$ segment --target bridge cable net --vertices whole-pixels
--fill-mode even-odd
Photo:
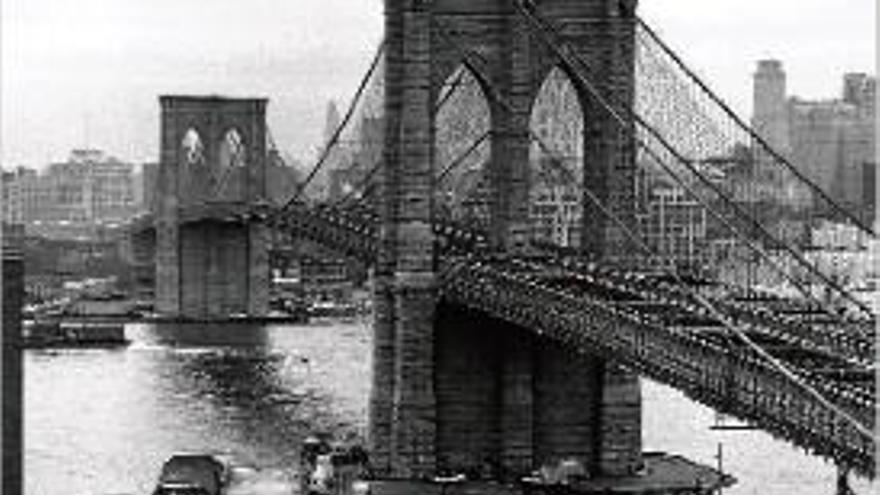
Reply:
[[[546,167],[540,167],[536,174],[546,182],[558,186],[561,182],[568,185],[575,184],[580,184],[580,178],[577,173],[570,177],[566,177],[565,174],[559,174],[559,170],[551,171],[545,171]],[[869,338],[867,339],[856,340],[855,348],[860,346],[861,354],[863,356],[873,356],[872,346],[873,340]],[[546,156],[557,155],[558,158],[559,153],[548,146],[540,140],[541,145],[540,149]],[[463,48],[457,47],[473,65],[478,65],[480,61],[471,53],[466,52]],[[511,111],[510,105],[506,102],[498,99],[497,95],[493,94],[493,100],[497,101],[505,111]],[[440,32],[449,44],[456,44],[455,40],[446,34],[441,30]],[[730,295],[729,291],[720,299],[727,299]],[[661,258],[670,258],[667,254]],[[709,213],[715,213],[710,208]],[[551,180],[544,179],[551,176]],[[802,326],[797,330],[804,330]],[[572,205],[565,205],[567,208]],[[872,357],[867,357],[868,361]],[[655,254],[653,257],[658,258]]]
[[[491,135],[490,112],[488,98],[471,70],[465,65],[460,65],[440,88],[434,114],[434,153],[436,166],[434,172],[434,193],[432,215],[434,219],[461,225],[466,225],[475,230],[484,231],[488,230],[490,193],[487,170],[491,154]]]
[[[724,170],[707,164],[734,160],[718,154],[724,151],[731,152],[742,149],[739,142],[721,138],[715,120],[705,121],[703,109],[677,91],[671,91],[665,75],[670,71],[645,70],[645,67],[659,65],[645,62],[644,50],[637,50],[636,77],[636,109],[625,102],[615,101],[615,94],[602,95],[595,84],[590,83],[598,73],[583,58],[558,48],[561,57],[579,74],[580,82],[590,89],[594,98],[611,101],[609,108],[627,132],[626,122],[635,122],[638,140],[686,179],[703,200],[726,219],[727,226],[708,225],[703,239],[714,241],[703,251],[721,259],[697,260],[699,265],[715,267],[714,277],[724,277],[744,288],[745,297],[771,298],[807,287],[809,291],[824,298],[824,305],[864,319],[874,319],[873,311],[865,302],[853,296],[836,264],[821,263],[817,256],[809,256],[798,244],[798,240],[808,235],[820,212],[814,208],[805,208],[786,192],[792,188],[772,188],[749,172],[747,181],[720,181],[717,177]],[[663,182],[663,173],[645,165],[642,176],[646,190]],[[559,36],[553,27],[534,17],[537,28],[553,41]],[[719,236],[716,232],[729,230],[729,225],[737,226],[737,236]],[[812,305],[798,310],[806,312],[822,312],[821,308]],[[743,265],[744,253],[752,255],[751,261]],[[802,282],[794,286],[784,283],[796,278]],[[780,266],[790,273],[784,276],[779,273]],[[768,280],[763,274],[773,273],[776,277]],[[756,252],[754,245],[763,246],[763,252]],[[753,241],[752,246],[741,241],[747,238]],[[735,189],[740,195],[735,197],[729,189]],[[776,261],[768,265],[768,255]],[[816,186],[800,184],[803,189]],[[863,231],[863,239],[871,234]]]
[[[761,255],[741,242],[730,242],[711,224],[704,238],[711,256],[702,262],[718,269],[717,277],[731,281],[746,280],[746,296],[763,297],[807,290],[827,306],[852,310],[870,319],[874,313],[865,302],[853,296],[851,288],[857,284],[860,273],[858,261],[867,262],[867,241],[877,237],[853,213],[839,204],[749,128],[656,37],[643,21],[639,20],[636,31],[636,117],[644,123],[639,126],[639,135],[649,148],[664,161],[677,169],[698,196],[740,232],[764,249]],[[820,247],[822,232],[849,233],[851,245],[848,253],[833,252]],[[664,180],[648,159],[643,168],[647,190]],[[748,264],[740,262],[750,256]]]
[[[873,441],[871,429],[865,424],[869,424],[873,416],[869,414],[867,422],[859,420],[833,402],[828,399],[801,375],[810,373],[805,369],[799,369],[797,374],[791,370],[789,363],[784,363],[778,358],[766,350],[737,326],[736,321],[730,318],[729,313],[718,309],[717,301],[711,301],[701,294],[691,289],[686,281],[677,272],[673,271],[671,276],[678,281],[678,286],[692,293],[693,299],[697,301],[701,307],[714,316],[716,320],[722,323],[730,336],[734,336],[739,340],[750,350],[769,362],[788,379],[795,383],[825,407],[834,412],[835,417],[840,418],[852,426],[861,434]],[[642,238],[604,206],[598,200],[589,190],[584,191],[595,204],[624,231],[625,235],[639,247],[641,251],[647,252],[654,256],[659,255],[656,251],[646,244]],[[853,393],[862,395],[869,403],[873,404],[873,386],[869,389],[849,390]],[[606,102],[602,102],[608,112],[615,112]],[[565,59],[565,54],[555,45],[554,50],[559,50],[560,58]],[[620,123],[625,125],[625,120],[620,119]],[[546,33],[537,34],[544,37]]]

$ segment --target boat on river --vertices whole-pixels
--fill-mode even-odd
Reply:
[[[38,319],[24,321],[22,339],[24,347],[34,349],[57,348],[110,348],[126,346],[129,342],[125,335],[124,321],[81,319]]]

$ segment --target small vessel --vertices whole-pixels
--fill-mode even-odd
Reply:
[[[25,321],[23,327],[23,347],[30,348],[105,348],[123,346],[129,343],[125,336],[124,323],[111,321],[89,320],[81,320],[67,321],[59,319],[39,319]]]

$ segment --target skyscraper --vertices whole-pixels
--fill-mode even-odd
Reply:
[[[849,73],[844,75],[841,96],[833,99],[809,100],[786,96],[786,75],[779,60],[760,60],[754,76],[754,104],[752,124],[757,133],[776,151],[784,156],[815,184],[829,194],[835,202],[845,207],[858,217],[867,208],[865,195],[862,189],[864,163],[874,162],[875,136],[874,129],[876,78],[863,73]],[[763,177],[791,182],[777,185],[794,186],[794,177],[763,152],[756,157]],[[803,204],[827,211],[831,205],[820,201],[806,187],[794,187]]]
[[[752,126],[768,143],[771,147],[781,153],[788,153],[790,149],[789,128],[786,89],[786,75],[782,66],[782,62],[778,60],[760,60],[753,79],[753,111]]]

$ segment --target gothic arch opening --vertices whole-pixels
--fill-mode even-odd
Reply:
[[[181,190],[188,192],[181,198],[188,198],[192,201],[202,197],[204,193],[205,174],[207,173],[205,161],[205,151],[203,142],[199,133],[195,128],[191,127],[185,131],[180,144],[180,164]]]
[[[232,167],[238,168],[246,166],[246,149],[241,135],[237,129],[231,128],[226,132],[221,140],[218,157],[221,168]]]
[[[435,108],[435,147],[434,163],[435,191],[435,213],[457,220],[481,224],[489,220],[490,190],[486,172],[491,155],[491,112],[486,94],[476,75],[466,65],[461,65],[449,76],[440,89]]]
[[[213,177],[214,197],[220,199],[242,200],[243,190],[242,184],[246,179],[246,167],[247,163],[246,148],[242,135],[236,128],[229,128],[222,136],[217,151],[217,168],[214,172]]]
[[[568,75],[558,67],[554,67],[545,78],[533,104],[529,126],[533,137],[529,152],[529,161],[531,181],[529,195],[529,216],[532,239],[536,242],[575,248],[581,246],[583,206],[582,194],[584,161],[584,113],[577,90]]]
[[[189,128],[184,134],[181,144],[181,148],[183,152],[183,159],[185,163],[190,164],[204,163],[204,147],[200,135],[194,128]]]

